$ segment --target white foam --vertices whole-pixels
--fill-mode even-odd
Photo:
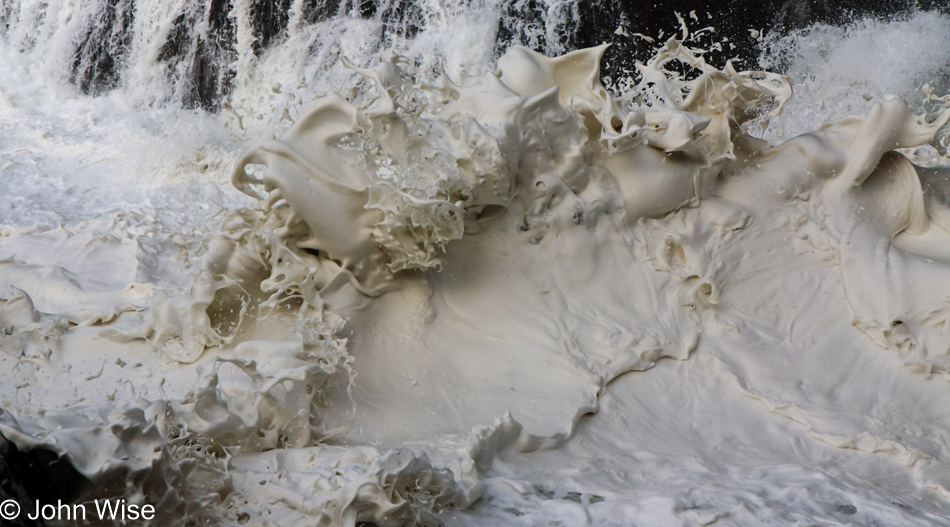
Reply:
[[[843,26],[818,24],[786,34],[766,32],[760,63],[761,67],[771,70],[778,68],[790,77],[795,87],[795,95],[784,114],[776,123],[778,131],[787,139],[850,115],[864,115],[883,94],[899,95],[917,109],[922,104],[924,96],[920,88],[930,83],[940,95],[950,90],[950,16],[933,12],[918,12],[889,19],[862,19]]]
[[[381,34],[382,21],[349,15],[307,26],[297,1],[286,37],[254,57],[247,3],[237,2],[236,85],[221,115],[181,108],[182,80],[154,61],[177,13],[198,3],[140,3],[128,67],[117,90],[95,99],[64,83],[71,43],[95,8],[47,2],[49,18],[17,26],[0,45],[11,75],[1,79],[5,192],[0,201],[0,405],[0,430],[22,448],[43,445],[68,457],[85,476],[159,507],[162,522],[358,524],[563,522],[750,525],[809,522],[905,525],[939,524],[950,511],[946,376],[950,370],[945,291],[950,261],[946,171],[920,169],[892,150],[928,143],[950,116],[921,118],[886,90],[909,94],[941,64],[947,18],[923,14],[890,23],[867,21],[842,29],[819,27],[773,43],[788,55],[792,78],[814,75],[789,103],[788,80],[775,74],[714,69],[674,40],[643,68],[644,83],[617,99],[597,79],[598,48],[551,59],[517,46],[493,64],[494,33],[503,3],[421,3],[420,32],[412,38]],[[748,134],[785,105],[786,142],[774,147]],[[548,1],[543,40],[554,46],[569,18],[570,4]],[[871,34],[890,39],[917,34],[928,51],[874,47]],[[667,58],[689,63],[706,74],[689,83],[663,67]],[[860,113],[814,132],[822,120]],[[22,14],[43,4],[21,1]],[[894,79],[871,75],[889,67]]]

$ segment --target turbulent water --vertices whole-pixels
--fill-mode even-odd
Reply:
[[[706,63],[730,46],[705,12],[681,13],[676,35],[640,35],[635,19],[604,20],[617,40],[651,48],[650,61],[602,65],[606,46],[574,50],[580,3],[478,1],[401,3],[33,1],[3,3],[0,90],[0,424],[8,459],[43,448],[65,458],[83,484],[62,494],[10,494],[24,509],[65,498],[88,508],[105,498],[156,507],[155,525],[943,525],[950,523],[950,165],[947,155],[950,79],[950,17],[934,12],[756,33],[758,63]]]

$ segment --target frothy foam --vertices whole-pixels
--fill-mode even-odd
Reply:
[[[457,5],[388,54],[352,35],[339,52],[328,48],[330,25],[293,25],[285,44],[247,59],[223,116],[133,107],[116,130],[95,124],[126,91],[94,101],[72,93],[50,109],[14,119],[14,132],[39,115],[64,115],[67,123],[92,119],[90,143],[118,150],[126,133],[189,124],[168,150],[189,158],[105,162],[104,181],[78,187],[125,192],[171,204],[171,211],[116,213],[111,193],[25,217],[11,213],[0,251],[0,363],[3,367],[1,432],[22,449],[41,446],[63,455],[97,486],[85,500],[111,493],[159,507],[159,524],[189,519],[224,524],[304,522],[331,525],[477,524],[565,520],[611,525],[635,520],[666,524],[827,522],[901,525],[938,524],[950,511],[945,377],[950,369],[943,294],[950,262],[946,170],[919,168],[901,154],[929,144],[938,158],[950,109],[935,97],[926,116],[895,97],[880,97],[864,112],[774,145],[754,135],[795,105],[786,76],[708,66],[699,52],[672,39],[640,71],[641,81],[619,95],[605,90],[598,75],[602,46],[552,58],[515,46],[488,68],[489,49],[448,38],[461,21],[476,21],[496,6],[480,4],[466,11]],[[189,160],[209,132],[220,165],[236,160],[231,182],[253,202],[213,189],[209,204],[227,209],[209,222],[174,190],[180,177],[199,190],[218,187]],[[259,82],[316,69],[324,51],[334,57],[322,85]],[[73,133],[51,124],[52,137],[32,136],[42,163],[71,151],[56,144]],[[135,193],[114,181],[130,165],[154,179]],[[45,96],[16,87],[10,99],[28,109]],[[438,63],[428,37],[455,51],[439,70]],[[371,21],[348,19],[357,36],[372,34]],[[49,164],[32,171],[34,184],[56,187],[44,177]],[[44,221],[69,223],[62,229],[29,228]],[[921,15],[924,27],[946,21]],[[688,64],[697,78],[676,72]]]
[[[764,35],[760,65],[765,69],[781,71],[789,76],[795,86],[796,94],[782,118],[778,121],[776,130],[791,138],[847,116],[866,114],[883,94],[898,95],[916,108],[922,107],[925,97],[922,87],[929,84],[937,94],[947,93],[950,85],[950,17],[928,11],[902,16],[894,20],[862,19],[841,27],[819,24],[788,33],[768,32]]]

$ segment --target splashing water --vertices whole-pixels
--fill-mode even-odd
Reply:
[[[946,285],[950,280],[950,196],[947,170],[911,164],[946,165],[948,17],[931,13],[765,36],[761,64],[782,74],[707,65],[704,51],[671,39],[612,93],[599,79],[603,47],[568,52],[580,6],[571,2],[277,2],[104,2],[23,2],[4,4],[0,65],[0,175],[0,432],[20,449],[45,448],[65,457],[90,483],[80,502],[118,496],[159,509],[154,523],[372,525],[596,524],[747,525],[791,523],[941,525],[950,513],[950,404]]]
[[[764,51],[759,66],[771,70],[777,69],[790,76],[797,92],[781,120],[785,137],[790,138],[847,116],[866,114],[883,93],[897,95],[919,108],[926,95],[920,90],[928,84],[940,95],[950,90],[950,18],[936,13],[920,13],[891,20],[865,19],[840,27],[821,24],[786,34],[768,33],[763,43]]]

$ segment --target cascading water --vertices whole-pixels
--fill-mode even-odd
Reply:
[[[950,405],[946,285],[950,283],[950,193],[948,161],[950,18],[928,6],[864,5],[892,19],[847,17],[814,2],[770,2],[765,7],[677,4],[666,11],[618,1],[514,0],[178,0],[4,1],[0,34],[0,470],[0,517],[14,525],[52,524],[81,509],[95,525],[104,504],[130,506],[142,524],[248,525],[945,525],[950,517]]]

